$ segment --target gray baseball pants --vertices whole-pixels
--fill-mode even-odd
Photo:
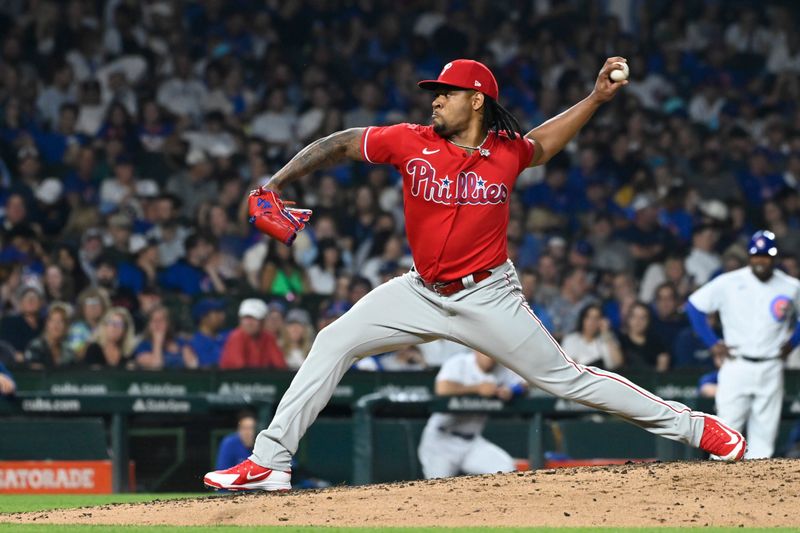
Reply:
[[[702,413],[694,412],[683,404],[664,400],[614,373],[575,363],[561,348],[533,313],[525,301],[512,263],[508,261],[493,269],[490,277],[451,296],[442,296],[424,287],[418,274],[413,271],[393,279],[370,292],[349,311],[319,333],[306,360],[298,371],[279,404],[270,426],[259,433],[251,460],[260,465],[278,470],[287,470],[301,438],[331,397],[335,387],[357,358],[394,350],[405,345],[422,343],[442,338],[454,341],[489,355],[526,379],[530,384],[550,393],[618,416],[655,434],[695,446],[699,446],[704,424]]]

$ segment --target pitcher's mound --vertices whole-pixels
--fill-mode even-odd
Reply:
[[[289,493],[225,495],[211,498],[152,502],[145,504],[124,504],[68,510],[0,515],[0,522],[149,525],[223,525],[434,526],[738,526],[750,527],[800,526],[800,490],[800,461],[781,459],[750,461],[734,464],[710,462],[681,462],[564,469],[351,487]]]

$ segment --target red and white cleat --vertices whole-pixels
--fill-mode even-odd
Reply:
[[[727,426],[719,419],[711,415],[705,415],[704,422],[704,429],[700,444],[700,448],[712,455],[712,459],[735,462],[741,460],[745,453],[746,447],[746,443],[745,439],[741,433]]]
[[[226,470],[220,470],[207,473],[204,477],[204,483],[207,487],[217,490],[223,489],[234,491],[259,490],[268,491],[291,491],[291,472],[278,471],[263,467],[247,459],[241,463]]]

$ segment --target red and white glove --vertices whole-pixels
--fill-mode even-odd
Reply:
[[[249,222],[255,226],[260,232],[264,233],[288,246],[292,245],[298,232],[302,230],[312,215],[312,210],[286,207],[286,203],[292,206],[292,202],[283,202],[276,191],[259,188],[251,192],[248,201]]]

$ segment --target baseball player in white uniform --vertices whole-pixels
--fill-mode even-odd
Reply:
[[[451,477],[460,474],[482,474],[513,471],[515,467],[512,457],[501,448],[481,436],[489,415],[474,414],[434,413],[429,419],[423,432],[418,450],[418,454],[425,478]],[[476,395],[488,398],[498,398],[506,402],[527,389],[524,379],[510,370],[496,363],[491,357],[476,351],[454,356],[445,361],[436,377],[435,393],[440,396]]]
[[[611,71],[623,69],[624,57],[610,57],[602,66],[591,94],[572,107],[525,134],[514,117],[498,103],[499,85],[489,68],[477,61],[461,59],[446,64],[436,80],[421,81],[419,86],[432,92],[431,125],[400,124],[384,127],[355,128],[332,134],[304,148],[248,200],[252,224],[289,245],[312,213],[285,206],[279,193],[288,182],[347,159],[394,166],[402,176],[406,232],[414,261],[412,270],[377,287],[318,335],[308,355],[279,404],[269,427],[258,435],[252,457],[233,468],[207,473],[203,481],[210,488],[233,490],[290,490],[290,463],[303,435],[330,399],[339,381],[357,358],[444,338],[487,354],[543,390],[619,416],[655,434],[698,447],[730,460],[740,460],[746,446],[744,438],[715,417],[694,411],[682,404],[662,399],[614,373],[579,364],[566,354],[538,319],[525,300],[514,267],[506,254],[511,192],[520,173],[527,167],[544,164],[565,146],[600,107],[628,82],[610,80]]]
[[[800,281],[774,268],[778,252],[772,232],[759,230],[752,237],[748,247],[750,265],[718,276],[692,294],[686,307],[694,329],[710,349],[720,369],[715,400],[718,415],[736,429],[742,431],[746,430],[748,445],[745,459],[772,457],[779,426],[783,395],[783,361],[798,340],[798,310],[800,306]],[[724,339],[718,339],[708,324],[706,313],[719,312]]]

